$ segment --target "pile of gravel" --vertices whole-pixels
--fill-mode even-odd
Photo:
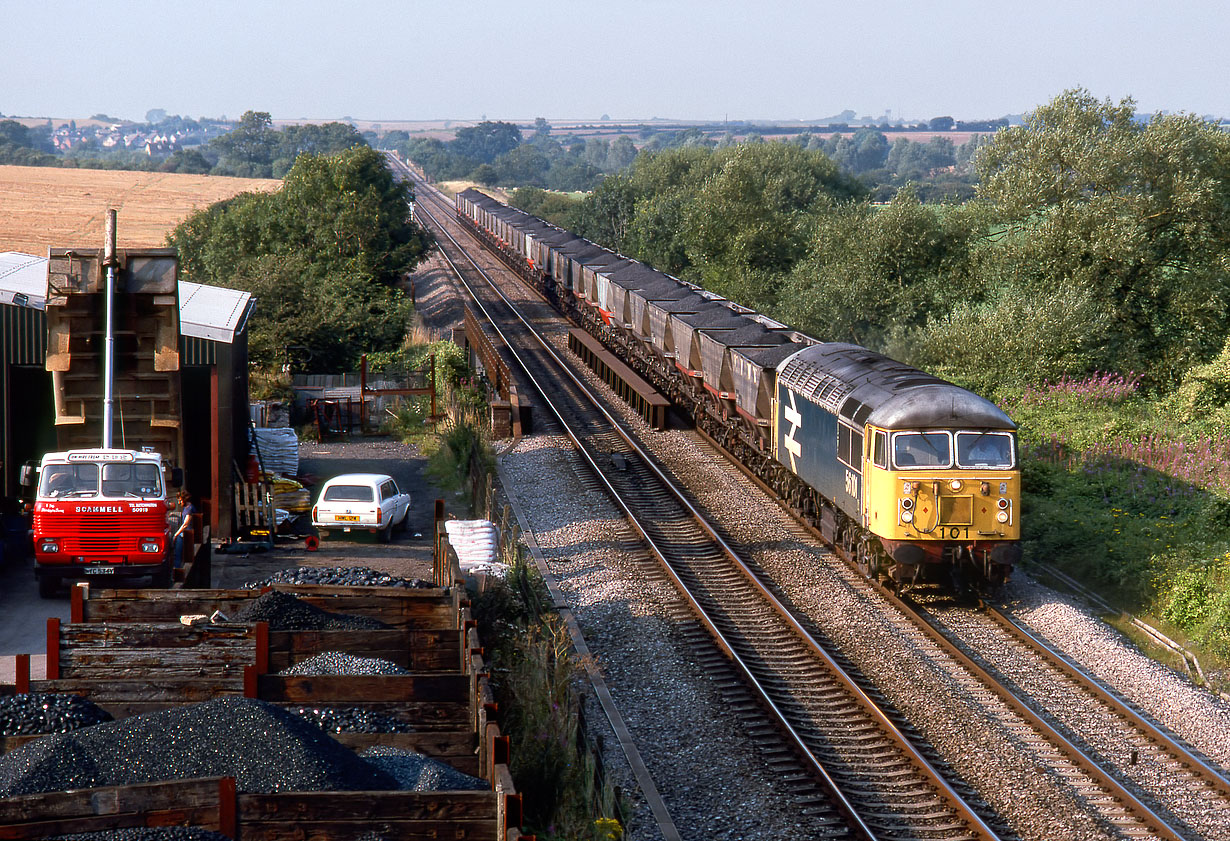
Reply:
[[[229,697],[99,724],[66,734],[53,734],[26,744],[0,757],[0,797],[5,796],[191,778],[233,776],[242,792],[264,792],[331,790],[375,790],[396,788],[393,777],[366,762],[311,723],[281,707],[253,699]]]
[[[95,724],[112,720],[112,716],[92,702],[79,696],[70,694],[26,693],[0,698],[0,736],[64,733]]]
[[[274,590],[264,594],[239,609],[234,620],[241,622],[268,622],[270,630],[281,631],[310,630],[372,630],[388,628],[386,624],[374,618],[329,612],[301,600],[290,594]]]
[[[410,750],[388,746],[373,746],[364,751],[361,756],[396,779],[402,789],[410,791],[472,790],[489,790],[491,785],[486,781],[458,771],[447,764]]]
[[[124,828],[87,832],[68,835],[55,836],[48,841],[233,841],[227,836],[218,832],[194,827],[171,826],[167,827]]]
[[[434,587],[431,582],[418,579],[407,579],[394,576],[364,567],[297,567],[299,568],[282,570],[265,579],[243,585],[244,589],[259,589],[276,583],[342,586],[358,586],[391,587],[409,589]]]
[[[394,662],[384,659],[362,657],[334,651],[320,653],[286,668],[278,673],[282,675],[406,675],[411,673]]]
[[[406,733],[415,732],[414,727],[408,723],[389,715],[357,707],[344,708],[290,708],[291,712],[327,732],[336,733],[348,732],[359,733]]]

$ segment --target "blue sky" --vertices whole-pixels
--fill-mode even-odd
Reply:
[[[850,2],[766,0],[757,3],[634,0],[505,2],[356,0],[112,2],[0,0],[4,45],[0,52],[0,113],[23,116],[84,117],[98,112],[140,120],[152,107],[192,117],[237,116],[247,109],[268,111],[277,119],[477,119],[652,118],[759,120],[824,118],[847,109],[871,116],[990,118],[1026,111],[1068,88],[1082,86],[1099,98],[1133,96],[1142,112],[1164,110],[1230,116],[1229,4],[1205,0],[1077,0],[1004,3],[988,0]]]

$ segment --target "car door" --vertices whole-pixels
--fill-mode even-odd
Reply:
[[[399,523],[405,512],[405,508],[401,501],[403,496],[399,491],[394,480],[388,479],[380,484],[380,497],[384,520],[390,527]]]

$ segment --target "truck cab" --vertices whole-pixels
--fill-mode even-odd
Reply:
[[[96,579],[111,581],[122,578],[149,576],[153,587],[169,587],[172,567],[171,512],[173,505],[168,498],[168,484],[161,456],[155,452],[100,448],[48,453],[41,459],[32,511],[32,530],[36,573],[41,597],[52,597],[63,580]]]

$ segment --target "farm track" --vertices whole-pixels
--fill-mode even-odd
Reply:
[[[548,355],[537,341],[517,328],[506,327],[503,314],[495,316],[510,344],[532,346],[523,361],[535,382],[551,382],[551,400],[567,404],[567,421],[597,483],[604,485],[657,556],[689,606],[678,615],[699,647],[708,650],[703,662],[734,687],[729,663],[735,664],[752,690],[732,705],[775,764],[805,813],[827,837],[993,838],[997,835],[932,768],[910,739],[764,588],[759,586],[745,563],[687,502],[686,494],[672,489],[650,455],[610,429],[613,420],[598,410],[565,374],[539,367]],[[813,780],[827,778],[842,792],[857,835],[844,828]],[[441,228],[449,210],[428,210],[420,203],[419,212]],[[502,306],[487,292],[472,284],[489,313]],[[464,259],[454,242],[441,242],[441,248],[459,261]],[[776,731],[790,732],[795,745],[786,748]],[[701,626],[717,644],[701,642]],[[777,722],[765,718],[765,708],[772,709]]]

